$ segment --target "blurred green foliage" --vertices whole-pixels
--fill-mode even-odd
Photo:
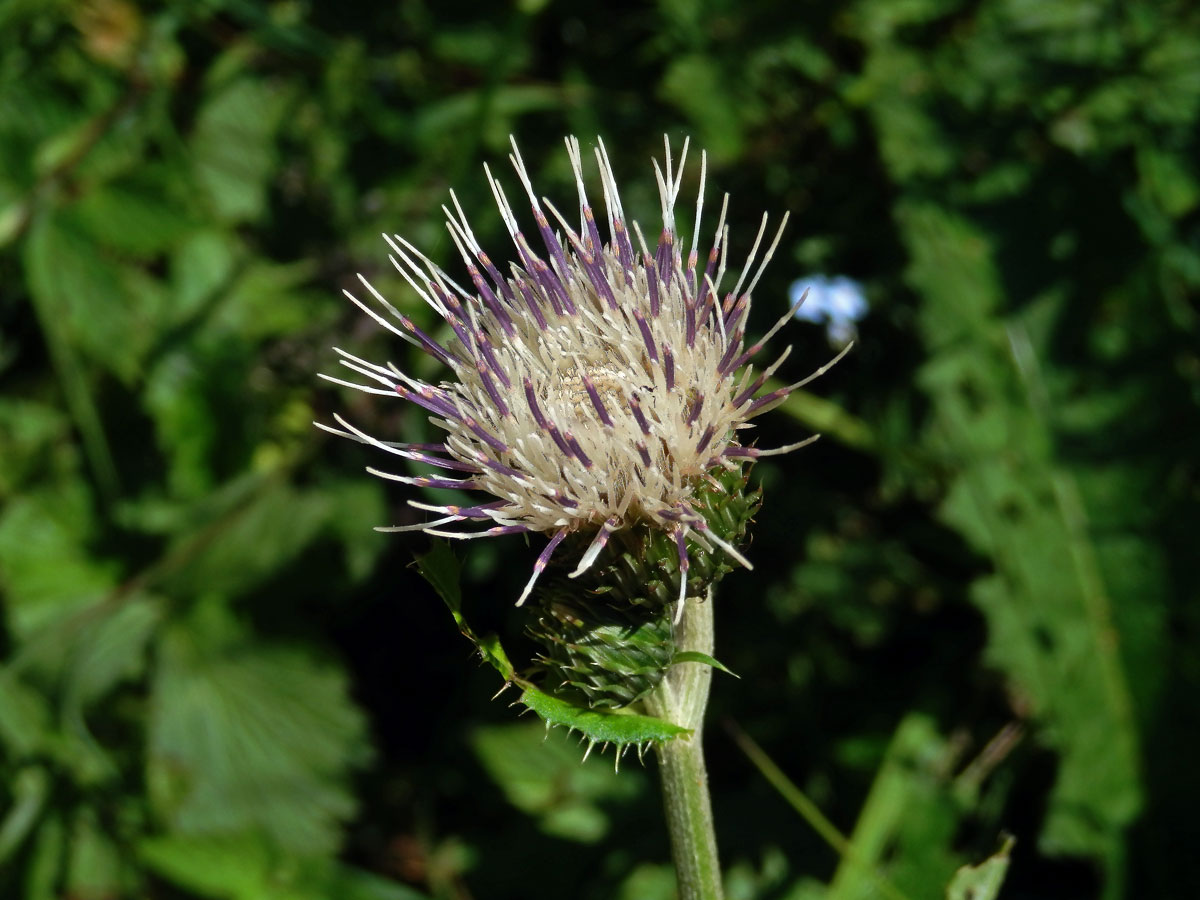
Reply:
[[[1200,609],[1195,550],[1200,493],[1200,15],[1181,0],[865,0],[796,4],[695,0],[590,6],[550,0],[495,4],[9,0],[0,3],[0,479],[0,894],[32,900],[120,898],[669,898],[674,888],[653,779],[628,762],[620,774],[514,716],[410,562],[426,538],[382,538],[370,526],[415,521],[404,496],[361,473],[370,451],[312,430],[338,409],[377,435],[419,435],[428,427],[414,410],[321,385],[333,343],[433,374],[336,296],[361,271],[423,325],[429,314],[389,268],[378,232],[398,231],[452,267],[439,209],[453,185],[480,238],[498,260],[505,238],[479,163],[500,165],[513,132],[547,194],[572,198],[562,134],[605,137],[634,216],[651,223],[657,207],[648,161],[666,133],[692,136],[709,151],[709,182],[730,191],[734,247],[747,248],[761,210],[791,210],[797,222],[756,294],[760,329],[785,307],[789,280],[821,271],[860,279],[872,304],[859,348],[816,388],[837,406],[801,396],[762,423],[781,444],[826,427],[832,440],[757,470],[767,492],[751,553],[758,568],[728,578],[719,601],[719,657],[743,678],[718,680],[707,744],[730,898],[833,900],[876,896],[881,882],[912,899],[990,889],[1003,858],[972,871],[1008,832],[1017,838],[1002,898],[1185,897],[1199,884],[1196,743],[1200,735]],[[502,629],[533,553],[510,539],[471,550],[464,589],[474,614]],[[718,727],[732,717],[845,834],[854,854],[839,861]],[[801,376],[831,355],[820,328],[795,323],[789,375]]]

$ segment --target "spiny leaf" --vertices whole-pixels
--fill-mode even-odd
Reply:
[[[510,683],[517,684],[523,691],[518,701],[535,712],[549,726],[560,726],[581,733],[590,744],[616,744],[618,757],[626,746],[669,740],[681,735],[691,734],[690,730],[656,718],[624,711],[606,711],[586,709],[548,695],[518,675],[495,634],[478,637],[462,615],[459,581],[459,562],[446,542],[437,541],[430,552],[417,557],[417,567],[446,603],[461,631],[479,650],[482,656]]]
[[[565,727],[570,731],[578,731],[592,743],[622,745],[666,741],[682,735],[691,735],[691,730],[656,718],[620,710],[598,710],[582,708],[551,696],[533,687],[526,687],[520,701],[538,714],[548,725]]]
[[[489,663],[510,683],[516,680],[515,670],[495,635],[478,636],[467,623],[461,611],[460,568],[458,560],[446,541],[435,541],[432,549],[426,554],[417,556],[418,569],[447,605],[461,632],[477,647],[484,659]]]

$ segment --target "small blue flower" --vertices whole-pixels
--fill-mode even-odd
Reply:
[[[817,323],[826,323],[827,335],[831,343],[843,346],[855,338],[857,334],[856,323],[866,315],[868,306],[861,284],[845,276],[828,277],[823,274],[795,280],[789,290],[792,305],[796,303],[807,289],[809,295],[795,313],[796,319]]]

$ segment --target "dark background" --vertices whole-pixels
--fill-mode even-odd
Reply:
[[[480,166],[487,160],[519,197],[504,156],[515,133],[539,188],[568,208],[574,196],[562,135],[605,138],[631,215],[653,234],[658,206],[650,164],[666,133],[708,149],[711,211],[728,190],[734,259],[748,250],[762,210],[791,211],[793,224],[757,291],[752,331],[783,314],[793,279],[820,273],[859,279],[870,303],[856,350],[830,374],[761,423],[765,447],[825,432],[817,446],[756,467],[766,495],[750,551],[757,569],[728,577],[718,599],[718,655],[741,679],[716,678],[706,745],[730,899],[842,900],[878,895],[872,878],[829,848],[739,750],[730,729],[745,731],[905,897],[939,898],[957,866],[989,856],[1006,832],[1018,840],[1003,898],[1173,898],[1197,892],[1198,481],[1200,334],[1200,20],[1187,4],[1026,0],[871,0],[801,3],[665,0],[657,4],[281,2],[9,2],[0,3],[0,704],[0,894],[42,898],[670,898],[674,888],[652,765],[593,756],[517,712],[410,563],[429,538],[374,534],[371,526],[415,521],[407,490],[361,471],[388,460],[311,427],[339,412],[381,438],[410,439],[429,428],[416,408],[322,383],[337,346],[435,378],[438,372],[339,297],[361,271],[403,310],[431,328],[430,314],[390,267],[380,232],[400,232],[458,274],[439,208],[454,186],[480,240],[502,261],[508,244]],[[465,547],[467,608],[479,627],[521,631],[511,607],[540,543],[510,538]],[[822,326],[794,322],[777,341],[795,344],[783,376],[795,381],[833,354]]]

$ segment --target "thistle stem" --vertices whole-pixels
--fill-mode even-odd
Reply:
[[[662,742],[657,749],[666,816],[677,876],[679,900],[720,900],[724,897],[702,743],[703,721],[713,670],[706,664],[686,662],[673,665],[663,680],[645,700],[647,712],[693,730],[691,737]],[[676,645],[680,651],[697,651],[711,656],[714,642],[713,594],[710,588],[707,599],[687,597],[684,614],[676,633]]]

